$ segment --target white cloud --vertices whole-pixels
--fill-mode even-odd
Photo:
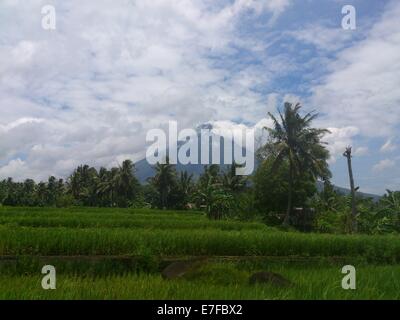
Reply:
[[[291,104],[301,103],[301,101],[302,99],[297,95],[292,94],[288,93],[289,94],[285,94],[283,98],[283,101],[286,102],[293,103]]]
[[[331,133],[327,134],[323,140],[328,143],[328,149],[330,153],[331,157],[329,161],[331,163],[335,163],[338,157],[342,156],[345,150],[348,146],[352,145],[354,137],[359,134],[359,129],[350,125],[349,127],[336,128],[334,127],[328,129]]]
[[[28,171],[27,170],[25,164],[21,159],[17,158],[17,159],[12,160],[4,166],[3,165],[0,169],[0,176],[5,177],[11,177],[17,179],[29,176],[30,172]]]
[[[12,175],[21,179],[27,177],[44,179],[50,174],[67,176],[75,166],[84,163],[109,166],[128,156],[134,160],[142,157],[145,144],[145,135],[148,129],[165,126],[170,119],[177,120],[182,128],[193,127],[202,122],[226,119],[255,122],[265,116],[265,101],[262,94],[256,88],[269,81],[279,70],[279,58],[266,59],[262,69],[251,65],[235,65],[235,55],[240,48],[252,52],[258,48],[258,41],[239,35],[238,29],[242,16],[266,14],[273,20],[291,3],[287,0],[260,1],[238,0],[232,2],[143,0],[134,2],[126,0],[115,2],[110,0],[56,3],[57,28],[54,32],[41,29],[41,7],[49,2],[34,0],[28,2],[2,1],[0,5],[2,24],[0,31],[0,107],[4,111],[0,123],[0,178]]]
[[[354,155],[359,156],[364,156],[369,154],[369,148],[364,146],[360,146],[362,147],[357,147],[354,152]]]
[[[327,51],[332,52],[343,48],[352,41],[355,35],[351,32],[344,32],[342,28],[336,27],[330,27],[324,26],[320,24],[315,23],[305,27],[305,28],[293,31],[286,32],[286,34],[302,42],[314,45],[318,50]]]
[[[395,151],[397,148],[397,147],[394,143],[393,145],[392,139],[388,139],[382,146],[380,149],[381,152],[383,153],[387,153]]]
[[[258,1],[252,0],[221,1],[157,0],[120,0],[58,1],[55,6],[57,11],[57,30],[48,32],[41,28],[41,7],[50,2],[42,0],[2,0],[0,6],[0,107],[3,112],[0,121],[0,178],[12,175],[21,178],[46,179],[49,174],[66,176],[76,166],[84,162],[98,166],[111,166],[126,157],[138,160],[143,154],[147,129],[167,126],[169,119],[177,120],[181,128],[189,128],[208,121],[232,126],[241,125],[258,129],[265,124],[267,111],[274,111],[283,98],[293,101],[303,100],[305,106],[317,106],[321,116],[316,122],[317,126],[330,128],[333,134],[326,136],[332,156],[331,163],[341,156],[346,146],[354,145],[354,155],[374,154],[373,146],[368,145],[368,137],[382,137],[387,142],[398,134],[400,92],[397,87],[400,82],[400,5],[393,0],[381,18],[374,16],[375,26],[361,30],[364,40],[354,39],[353,33],[327,27],[321,20],[297,32],[287,33],[283,24],[282,30],[273,30],[272,23],[295,1],[283,0]],[[299,42],[314,45],[317,50],[306,48],[304,54],[299,52]],[[396,142],[393,138],[382,151],[390,151]],[[289,17],[298,18],[303,12],[291,12]],[[311,84],[311,99],[306,98]],[[362,137],[362,145],[357,144]]]
[[[380,161],[372,167],[375,172],[380,172],[394,167],[396,163],[394,160],[389,159],[385,159]]]
[[[320,106],[326,115],[327,121],[340,127],[345,126],[357,126],[360,130],[360,134],[369,137],[374,137],[378,136],[387,137],[395,134],[400,118],[400,110],[398,106],[400,101],[400,91],[398,87],[400,80],[400,18],[400,4],[395,0],[386,8],[385,12],[381,18],[366,35],[365,39],[343,50],[337,55],[338,59],[328,65],[329,73],[325,76],[320,84],[314,87],[313,92],[312,104]]]
[[[246,130],[254,130],[254,135],[255,139],[254,144],[256,150],[262,145],[266,143],[268,138],[268,132],[264,129],[268,127],[270,128],[274,125],[272,119],[268,118],[263,118],[253,125],[247,125],[242,123],[238,123],[230,121],[215,121],[210,123],[215,131],[213,132],[224,132],[224,130],[228,130],[231,132],[235,132],[235,131],[243,136]],[[241,138],[238,135],[237,138]]]

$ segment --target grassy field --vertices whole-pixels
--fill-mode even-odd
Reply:
[[[5,289],[0,290],[0,299],[245,299],[386,299],[400,299],[400,268],[384,266],[358,268],[358,279],[359,285],[356,290],[343,290],[340,285],[341,275],[337,268],[331,267],[322,268],[296,267],[273,267],[272,270],[279,272],[297,283],[294,288],[279,288],[269,285],[263,285],[249,286],[246,280],[249,272],[236,270],[231,265],[223,265],[219,266],[213,266],[214,270],[195,279],[167,281],[154,274],[131,274],[119,276],[115,275],[96,277],[67,276],[63,275],[57,277],[57,289],[48,291],[41,289],[41,276],[0,276],[0,287]]]
[[[195,299],[400,299],[400,236],[383,236],[306,234],[294,232],[283,232],[258,222],[222,221],[210,221],[200,212],[184,212],[130,209],[103,209],[81,208],[64,209],[34,208],[14,208],[2,207],[0,213],[0,299]],[[199,256],[209,258],[200,267],[177,280],[163,280],[159,272],[172,261]],[[287,289],[267,284],[249,285],[249,275],[257,271],[277,272],[295,284]],[[57,272],[57,290],[44,291],[41,287],[41,267],[46,264],[55,265]],[[346,264],[353,264],[357,271],[357,289],[348,291],[341,288],[341,267]]]

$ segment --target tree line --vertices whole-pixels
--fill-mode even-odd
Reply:
[[[98,170],[88,165],[82,165],[76,168],[67,180],[57,179],[53,176],[49,177],[47,182],[36,183],[33,179],[27,179],[22,182],[15,182],[11,177],[0,182],[0,204],[7,206],[29,206],[48,207],[54,206],[59,207],[78,206],[101,207],[149,207],[163,209],[204,209],[211,218],[219,219],[227,213],[233,201],[233,195],[243,190],[246,186],[246,178],[235,175],[236,164],[231,165],[226,172],[221,170],[219,165],[206,166],[203,174],[195,181],[193,175],[186,172],[177,172],[174,165],[168,163],[155,165],[155,175],[148,179],[147,183],[141,184],[135,176],[135,166],[131,160],[124,160],[120,166],[109,169],[102,167]]]
[[[176,167],[167,160],[165,164],[158,163],[154,168],[156,173],[142,185],[135,175],[135,166],[131,160],[126,160],[119,166],[108,169],[103,167],[99,169],[86,165],[78,166],[66,180],[49,177],[47,182],[36,182],[29,178],[23,182],[15,182],[11,177],[0,182],[0,204],[10,206],[51,206],[64,207],[73,206],[154,208],[188,210],[193,209],[204,210],[210,219],[220,219],[227,216],[243,219],[260,218],[271,224],[282,224],[287,227],[296,226],[306,230],[326,232],[355,232],[354,226],[358,224],[360,231],[374,233],[400,231],[400,192],[389,191],[378,203],[357,197],[354,189],[350,196],[339,195],[330,184],[331,173],[327,162],[329,153],[322,139],[329,130],[313,128],[312,123],[318,114],[312,112],[302,115],[300,104],[285,103],[283,110],[278,112],[278,117],[269,114],[273,121],[272,127],[266,129],[269,134],[269,139],[256,153],[260,164],[252,177],[236,176],[235,172],[237,168],[236,164],[222,168],[218,165],[204,166],[204,172],[197,178],[187,172],[177,172]],[[317,180],[323,181],[325,187],[319,193],[316,186]]]

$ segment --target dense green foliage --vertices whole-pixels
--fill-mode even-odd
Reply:
[[[288,165],[286,161],[277,168],[275,168],[273,174],[271,174],[275,160],[270,158],[262,162],[253,178],[254,183],[255,205],[258,211],[263,212],[267,215],[274,213],[284,213],[287,207],[288,178],[289,174]],[[305,172],[294,179],[293,206],[296,207],[302,207],[306,206],[307,200],[317,192],[315,179],[309,175],[308,176]]]
[[[273,128],[266,128],[269,134],[269,142],[261,148],[260,156],[264,159],[273,159],[271,173],[284,164],[288,164],[287,189],[287,206],[286,215],[284,221],[285,225],[293,224],[292,213],[294,204],[293,195],[296,190],[295,182],[301,180],[305,176],[311,176],[316,182],[316,178],[329,179],[331,175],[328,166],[329,153],[321,139],[329,131],[325,129],[319,129],[311,127],[312,121],[319,115],[311,112],[303,116],[300,113],[301,105],[298,103],[294,105],[289,102],[285,103],[283,112],[279,111],[279,121],[275,116],[270,113],[269,114],[273,121]]]
[[[64,207],[83,206],[87,207],[156,208],[166,210],[191,210],[204,211],[210,219],[217,220],[228,218],[247,220],[260,219],[269,225],[285,224],[302,231],[328,233],[351,233],[350,197],[336,193],[329,181],[330,175],[327,162],[329,155],[322,139],[327,130],[312,128],[312,122],[318,114],[310,113],[301,116],[301,106],[285,103],[283,111],[279,112],[279,117],[269,114],[273,121],[273,127],[267,128],[270,140],[257,151],[259,166],[251,177],[236,176],[235,172],[237,167],[235,163],[223,170],[217,165],[204,166],[204,171],[198,178],[186,172],[177,172],[176,167],[168,162],[155,165],[155,175],[141,185],[135,175],[135,167],[131,160],[126,160],[118,167],[97,169],[88,165],[82,165],[76,168],[66,180],[49,177],[47,182],[36,182],[31,179],[16,183],[11,177],[0,182],[0,205],[9,206],[42,207]],[[356,204],[357,210],[358,233],[375,234],[400,232],[400,192],[389,191],[379,202],[358,198]],[[326,188],[321,192],[317,192],[316,184],[318,178],[323,179]]]
[[[375,202],[369,198],[363,198],[357,197],[356,200],[358,211],[359,233],[372,234],[397,233],[400,232],[399,218],[400,216],[400,192],[393,192],[387,189],[387,192],[379,201]],[[316,209],[315,230],[320,232],[337,233],[348,233],[351,228],[351,197],[341,195],[334,191],[332,185],[325,183],[324,190],[310,199],[309,205]]]
[[[131,160],[125,160],[120,167],[115,167],[108,170],[105,168],[96,169],[87,165],[83,165],[76,168],[66,183],[63,179],[57,179],[53,176],[49,177],[48,182],[41,182],[37,184],[32,180],[28,179],[23,182],[14,182],[11,177],[0,182],[0,203],[4,205],[15,206],[55,206],[62,207],[74,205],[93,206],[109,206],[128,207],[138,198],[140,191],[140,185],[134,174],[134,166]]]

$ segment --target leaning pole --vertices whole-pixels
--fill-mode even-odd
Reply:
[[[349,147],[347,147],[343,155],[347,158],[348,169],[350,182],[351,194],[352,217],[351,230],[353,232],[357,232],[358,227],[357,220],[357,211],[356,204],[355,191],[354,180],[353,175],[351,158],[352,148],[350,145]]]

